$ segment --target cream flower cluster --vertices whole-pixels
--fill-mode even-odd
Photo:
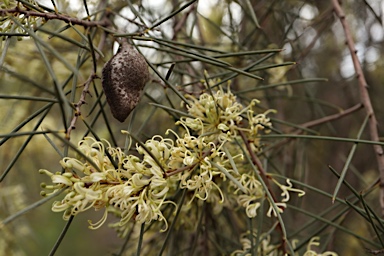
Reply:
[[[275,245],[271,244],[271,236],[267,234],[261,234],[259,239],[257,237],[257,233],[255,230],[252,235],[253,244],[257,244],[257,240],[259,240],[259,244],[256,255],[265,256],[275,256],[282,255],[281,246],[280,244]],[[328,251],[322,253],[318,253],[313,247],[317,247],[320,246],[319,237],[312,237],[308,243],[306,247],[306,251],[300,255],[307,256],[338,256],[338,254],[334,252]],[[231,256],[238,256],[242,255],[247,256],[254,255],[255,252],[251,254],[252,247],[252,243],[250,239],[250,232],[247,232],[240,235],[240,242],[242,245],[242,250],[237,250],[231,253]],[[295,240],[292,243],[294,247],[296,242],[297,244],[297,240]],[[299,253],[295,253],[294,256],[299,256]]]
[[[149,223],[153,220],[165,221],[160,209],[163,204],[168,203],[165,199],[168,192],[173,186],[173,178],[165,178],[161,169],[145,151],[139,146],[137,151],[144,154],[143,161],[133,155],[125,155],[120,148],[112,148],[108,142],[103,141],[108,147],[92,138],[88,137],[79,142],[78,150],[84,155],[78,159],[67,157],[60,162],[66,172],[53,174],[46,170],[40,170],[40,172],[49,175],[54,185],[47,185],[43,184],[43,188],[54,193],[59,189],[66,188],[66,196],[60,201],[54,201],[52,210],[56,212],[64,211],[64,219],[68,219],[72,215],[85,211],[93,207],[95,210],[104,209],[105,213],[102,219],[96,223],[90,223],[92,228],[98,228],[106,221],[108,210],[108,206],[112,206],[120,211],[120,225],[124,225],[133,218],[140,223]],[[166,157],[167,141],[163,140],[158,141],[156,136],[145,144],[157,158]],[[112,161],[118,162],[118,169],[114,166]],[[106,155],[107,150],[112,159]],[[49,195],[43,191],[42,195]]]
[[[96,223],[90,223],[92,228],[99,228],[105,221],[109,213],[116,213],[121,217],[119,225],[124,226],[132,220],[147,224],[153,221],[163,221],[167,229],[167,221],[162,212],[165,204],[172,204],[176,207],[183,207],[170,200],[178,189],[188,190],[187,208],[195,199],[213,204],[217,212],[224,206],[235,209],[239,206],[243,207],[248,217],[256,217],[261,200],[265,200],[266,189],[258,179],[254,171],[244,159],[243,154],[244,142],[240,142],[240,132],[246,135],[248,140],[252,142],[256,150],[260,149],[258,134],[263,130],[268,132],[272,125],[267,115],[271,110],[262,113],[254,114],[254,107],[258,102],[254,99],[246,108],[238,102],[236,96],[232,94],[228,85],[227,91],[220,88],[216,91],[201,94],[199,98],[188,96],[188,116],[181,117],[177,124],[184,128],[177,133],[171,129],[167,131],[168,138],[157,135],[143,143],[136,145],[136,151],[141,156],[124,154],[120,148],[114,148],[106,141],[98,141],[88,137],[78,143],[78,158],[66,157],[60,162],[65,172],[53,174],[46,170],[39,171],[51,177],[52,185],[43,184],[43,195],[54,193],[58,190],[65,189],[65,197],[60,201],[54,202],[52,210],[56,212],[64,211],[64,219],[92,208],[96,210],[104,209],[103,218]],[[292,191],[302,197],[304,192],[293,187],[288,179],[284,185],[271,178],[276,186],[280,188],[282,197],[281,202],[270,202],[270,208],[266,214],[270,217],[277,214],[275,210],[283,211]],[[274,203],[278,208],[272,207]]]
[[[262,129],[267,133],[271,130],[272,124],[267,116],[267,114],[275,111],[270,109],[263,113],[255,115],[253,107],[260,102],[254,98],[247,107],[245,107],[237,101],[237,97],[230,92],[230,86],[228,86],[226,93],[221,89],[214,93],[203,93],[198,99],[191,95],[187,95],[186,98],[190,100],[190,104],[188,107],[188,113],[194,118],[188,117],[181,117],[180,122],[192,130],[197,132],[210,138],[216,138],[220,141],[231,141],[238,135],[238,131],[241,130],[254,137],[257,147],[259,141],[257,137]],[[248,126],[244,127],[245,119],[247,119]]]

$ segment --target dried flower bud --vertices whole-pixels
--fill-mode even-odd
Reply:
[[[122,123],[127,118],[131,111],[135,108],[139,101],[144,87],[149,78],[148,66],[143,56],[139,53],[125,40],[123,40],[118,51],[104,66],[102,72],[102,84],[105,95],[113,116]]]

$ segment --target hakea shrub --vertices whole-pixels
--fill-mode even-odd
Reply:
[[[104,211],[102,219],[95,223],[90,222],[90,228],[95,229],[104,224],[109,214],[117,215],[120,221],[112,225],[124,236],[127,230],[131,222],[144,223],[163,222],[162,232],[168,229],[168,222],[163,212],[167,205],[171,205],[175,211],[180,207],[188,212],[195,200],[210,203],[218,214],[224,206],[233,209],[243,209],[249,218],[253,218],[259,214],[266,214],[269,218],[283,212],[290,197],[290,193],[296,193],[302,197],[305,192],[294,187],[288,178],[283,185],[268,175],[269,183],[281,190],[281,198],[271,200],[266,194],[268,187],[260,179],[259,170],[250,167],[251,163],[244,158],[246,143],[256,153],[262,150],[259,134],[270,132],[272,124],[268,116],[274,110],[268,110],[262,113],[254,111],[258,101],[253,99],[247,107],[240,104],[228,85],[227,89],[210,90],[197,97],[190,95],[185,96],[188,102],[185,107],[188,113],[175,123],[181,127],[178,131],[168,130],[165,137],[157,135],[146,141],[136,145],[137,154],[126,155],[120,148],[112,147],[107,140],[97,141],[93,138],[87,137],[80,141],[77,148],[79,153],[77,157],[66,157],[59,161],[65,172],[52,173],[46,170],[39,171],[51,177],[52,185],[42,184],[44,197],[61,189],[65,190],[65,197],[53,203],[52,212],[64,212],[63,217],[66,221],[72,216],[92,208]],[[181,206],[174,200],[174,194],[184,189],[188,196]],[[269,210],[263,213],[258,209],[264,199],[268,202]],[[188,213],[178,218],[178,221],[187,223]],[[129,135],[127,131],[121,131]]]

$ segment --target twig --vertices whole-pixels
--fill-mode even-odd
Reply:
[[[362,108],[364,106],[360,103],[352,107],[335,114],[323,117],[323,118],[318,119],[301,124],[300,127],[308,128],[314,126],[324,123],[339,119],[340,118],[356,111]]]
[[[362,108],[364,106],[360,103],[352,107],[335,114],[323,117],[319,119],[314,120],[298,125],[298,127],[303,128],[309,128],[315,126],[335,120],[339,119],[352,113]],[[270,150],[273,148],[279,148],[293,139],[291,136],[290,138],[286,138],[279,142],[269,147],[268,150]],[[305,130],[296,128],[295,130],[289,131],[286,133],[295,134],[301,134]]]
[[[89,77],[84,84],[84,87],[81,94],[80,98],[78,102],[74,104],[75,108],[75,113],[71,121],[71,123],[67,131],[66,132],[66,139],[69,140],[70,138],[70,134],[73,129],[75,129],[75,125],[79,116],[81,116],[81,106],[86,103],[86,96],[89,92],[89,88],[91,83],[94,79],[98,77],[96,73],[94,71]],[[99,43],[98,48],[101,51],[104,46],[106,37],[106,33],[103,33],[103,34]],[[95,58],[96,62],[99,59],[100,55],[96,54]]]
[[[96,73],[92,73],[85,83],[84,82],[84,87],[79,100],[78,102],[74,104],[75,109],[75,113],[73,119],[72,117],[71,123],[66,132],[66,139],[70,140],[70,135],[71,131],[75,129],[75,125],[79,116],[81,116],[81,112],[80,107],[84,104],[86,104],[85,97],[86,99],[86,94],[90,93],[89,92],[89,87],[92,81],[97,77]]]
[[[103,19],[99,21],[92,21],[75,18],[58,13],[41,12],[33,11],[25,9],[22,9],[18,6],[12,9],[0,9],[0,16],[6,16],[10,14],[21,14],[27,17],[40,17],[45,19],[46,20],[61,20],[65,22],[66,23],[74,25],[79,25],[85,27],[90,27],[105,26],[109,25],[109,20],[107,19]]]
[[[359,86],[361,100],[365,108],[367,113],[370,117],[369,122],[369,127],[370,137],[372,141],[378,142],[379,138],[377,126],[377,122],[371,102],[367,89],[367,83],[360,63],[357,56],[357,52],[349,26],[346,20],[344,12],[338,0],[332,0],[333,5],[335,13],[339,18],[345,33],[346,38],[346,42],[350,51]],[[379,145],[374,145],[373,147],[376,154],[377,163],[379,171],[380,179],[380,202],[382,213],[384,215],[384,161],[383,148]]]
[[[253,164],[255,164],[259,171],[261,176],[265,183],[272,196],[274,201],[277,202],[278,202],[276,198],[270,185],[269,180],[270,179],[268,175],[264,169],[259,159],[254,152],[251,147],[248,139],[244,133],[243,131],[239,130],[239,133],[241,137],[244,142],[248,152],[252,160]]]
[[[191,7],[182,17],[175,25],[173,31],[174,29],[174,34],[171,41],[176,40],[177,36],[181,29],[185,27],[185,22],[186,24],[187,19],[191,13],[195,11],[197,7],[197,6],[196,2],[195,4],[192,4]]]
[[[366,251],[371,254],[373,255],[377,255],[382,254],[384,253],[384,249],[377,250],[369,249],[367,247]]]
[[[255,164],[259,171],[260,175],[264,182],[272,198],[275,203],[278,202],[269,182],[270,176],[268,175],[263,167],[261,162],[255,153],[252,149],[250,145],[250,143],[248,139],[242,130],[239,130],[239,133],[245,145],[253,163],[254,164]],[[277,231],[282,234],[282,242],[281,247],[285,253],[286,249],[284,245],[288,243],[287,242],[284,238],[285,237],[283,228],[280,222],[279,221],[276,227]]]

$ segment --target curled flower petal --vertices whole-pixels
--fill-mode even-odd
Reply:
[[[63,184],[67,186],[71,186],[73,183],[69,178],[62,175],[52,175],[51,178],[53,183],[58,184]]]
[[[106,178],[106,173],[102,173],[96,172],[95,173],[91,173],[89,177],[90,177],[89,181],[94,183],[97,182],[102,181],[100,180],[105,180]]]
[[[56,201],[53,203],[52,210],[54,212],[60,212],[65,210],[71,207],[71,205],[65,202],[62,202]]]
[[[89,228],[92,229],[97,229],[101,227],[105,222],[107,220],[108,212],[106,208],[102,217],[98,222],[94,223],[92,223],[89,219],[88,222],[90,224]]]
[[[273,204],[277,205],[276,206],[276,209],[277,207],[279,213],[283,213],[284,209],[287,207],[286,204],[287,203],[282,203],[278,202]],[[271,217],[273,212],[273,214],[276,218],[277,216],[277,214],[273,206],[270,204],[269,210],[268,210],[266,215],[269,217]]]

